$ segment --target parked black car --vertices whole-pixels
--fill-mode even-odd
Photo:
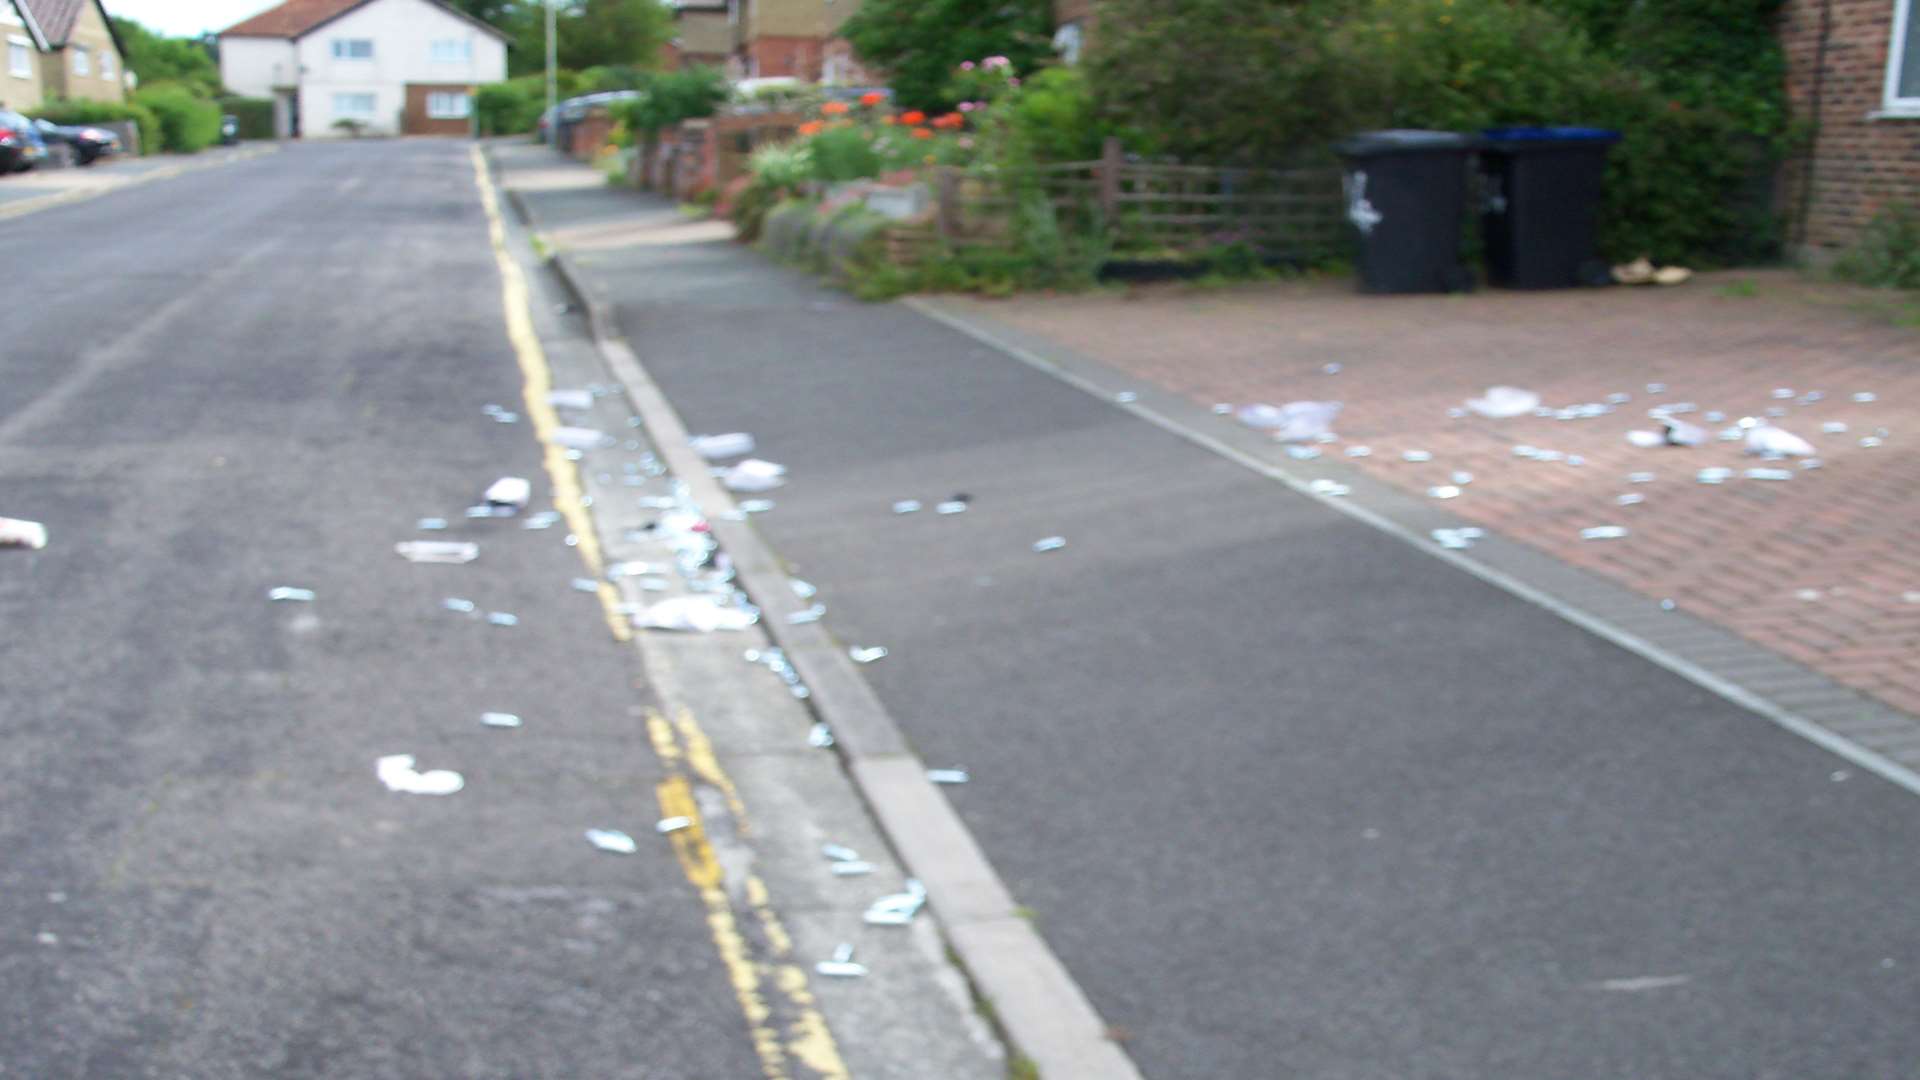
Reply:
[[[46,143],[52,145],[64,145],[70,149],[75,164],[83,166],[91,165],[101,157],[118,153],[121,147],[117,133],[99,127],[58,125],[44,119],[36,119],[31,122]]]
[[[239,118],[232,114],[224,114],[221,119],[220,144],[226,146],[236,145],[240,142],[239,129]]]
[[[0,174],[28,170],[48,158],[48,152],[41,134],[32,121],[17,113],[0,109]]]

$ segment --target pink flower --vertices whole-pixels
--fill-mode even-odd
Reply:
[[[1011,66],[1011,62],[1006,56],[1000,55],[996,55],[987,57],[981,61],[981,66],[987,69],[1006,68]]]
[[[1008,80],[1010,86],[1017,87],[1021,85],[1021,80],[1017,77],[1012,77]]]
[[[969,60],[970,61],[965,61],[960,65],[960,69],[966,71],[970,71],[974,69],[976,65],[973,61]]]
[[[973,111],[975,107],[974,103],[970,102],[963,102],[958,105],[959,110],[964,113]]]

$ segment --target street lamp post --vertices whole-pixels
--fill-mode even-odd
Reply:
[[[557,99],[557,67],[556,0],[543,0],[545,23],[547,138],[557,148],[557,117],[556,113]]]

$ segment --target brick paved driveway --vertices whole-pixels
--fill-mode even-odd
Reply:
[[[1204,403],[1333,399],[1346,403],[1330,453],[1365,444],[1374,452],[1352,462],[1399,487],[1423,492],[1463,470],[1474,476],[1447,510],[1655,598],[1664,598],[1910,714],[1920,714],[1920,333],[1861,306],[1886,301],[1862,290],[1810,284],[1785,271],[1708,275],[1680,288],[1388,298],[1355,295],[1345,283],[1311,282],[1211,290],[1168,287],[982,303],[992,317]],[[1743,416],[1766,416],[1819,447],[1819,469],[1794,468],[1791,481],[1746,479],[1744,469],[1785,465],[1746,457],[1738,444],[1714,441],[1700,448],[1637,449],[1624,439],[1631,428],[1653,429],[1649,407],[1695,403],[1687,418],[1717,431]],[[1631,395],[1606,416],[1567,420],[1533,416],[1497,421],[1449,412],[1493,383],[1527,387],[1558,408]],[[1581,529],[1614,523],[1631,530],[1623,540],[1582,541]],[[1695,481],[1699,469],[1733,467],[1735,478],[1715,487]],[[1518,444],[1562,452],[1568,459],[1544,462],[1514,455]],[[1428,464],[1402,461],[1405,450],[1431,451]]]

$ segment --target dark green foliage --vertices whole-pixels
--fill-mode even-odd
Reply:
[[[1050,0],[866,0],[840,29],[863,60],[889,73],[899,107],[944,112],[959,103],[948,87],[955,70],[962,62],[997,55],[1008,56],[1017,71],[1029,72],[1051,57],[1052,14]]]
[[[1835,272],[1844,279],[1873,286],[1906,289],[1920,289],[1920,207],[1909,204],[1888,206],[1871,220],[1858,241],[1835,264]]]
[[[222,114],[219,105],[178,84],[160,84],[142,88],[133,95],[133,102],[150,110],[157,119],[159,130],[158,149],[171,153],[194,153],[218,142]]]
[[[1099,157],[1104,136],[1110,131],[1096,114],[1093,96],[1083,69],[1076,67],[1056,67],[1043,70],[1025,80],[1023,91],[1012,102],[1007,116],[1012,135],[1023,152],[1038,162],[1086,161]]]
[[[218,99],[217,103],[222,113],[235,116],[238,124],[238,134],[241,139],[271,139],[275,137],[274,103],[271,99],[230,96]]]
[[[812,158],[814,178],[829,183],[870,178],[879,175],[882,169],[882,158],[873,145],[872,138],[864,127],[831,128],[816,135],[808,142]]]
[[[56,99],[44,103],[32,112],[32,116],[63,125],[79,125],[130,121],[136,124],[143,155],[162,151],[160,121],[152,110],[138,104],[124,104],[81,99]]]
[[[669,8],[658,0],[571,0],[559,14],[558,64],[575,71],[600,66],[630,65],[650,68],[656,65],[662,47],[673,37],[673,17]]]
[[[182,85],[200,96],[213,97],[221,94],[222,86],[217,63],[204,44],[196,39],[162,37],[133,20],[114,16],[112,24],[125,52],[125,65],[144,87],[165,82]]]
[[[663,130],[687,120],[711,116],[728,95],[728,87],[723,74],[711,68],[697,66],[650,77],[639,98],[616,103],[614,113],[630,131],[650,142]]]

